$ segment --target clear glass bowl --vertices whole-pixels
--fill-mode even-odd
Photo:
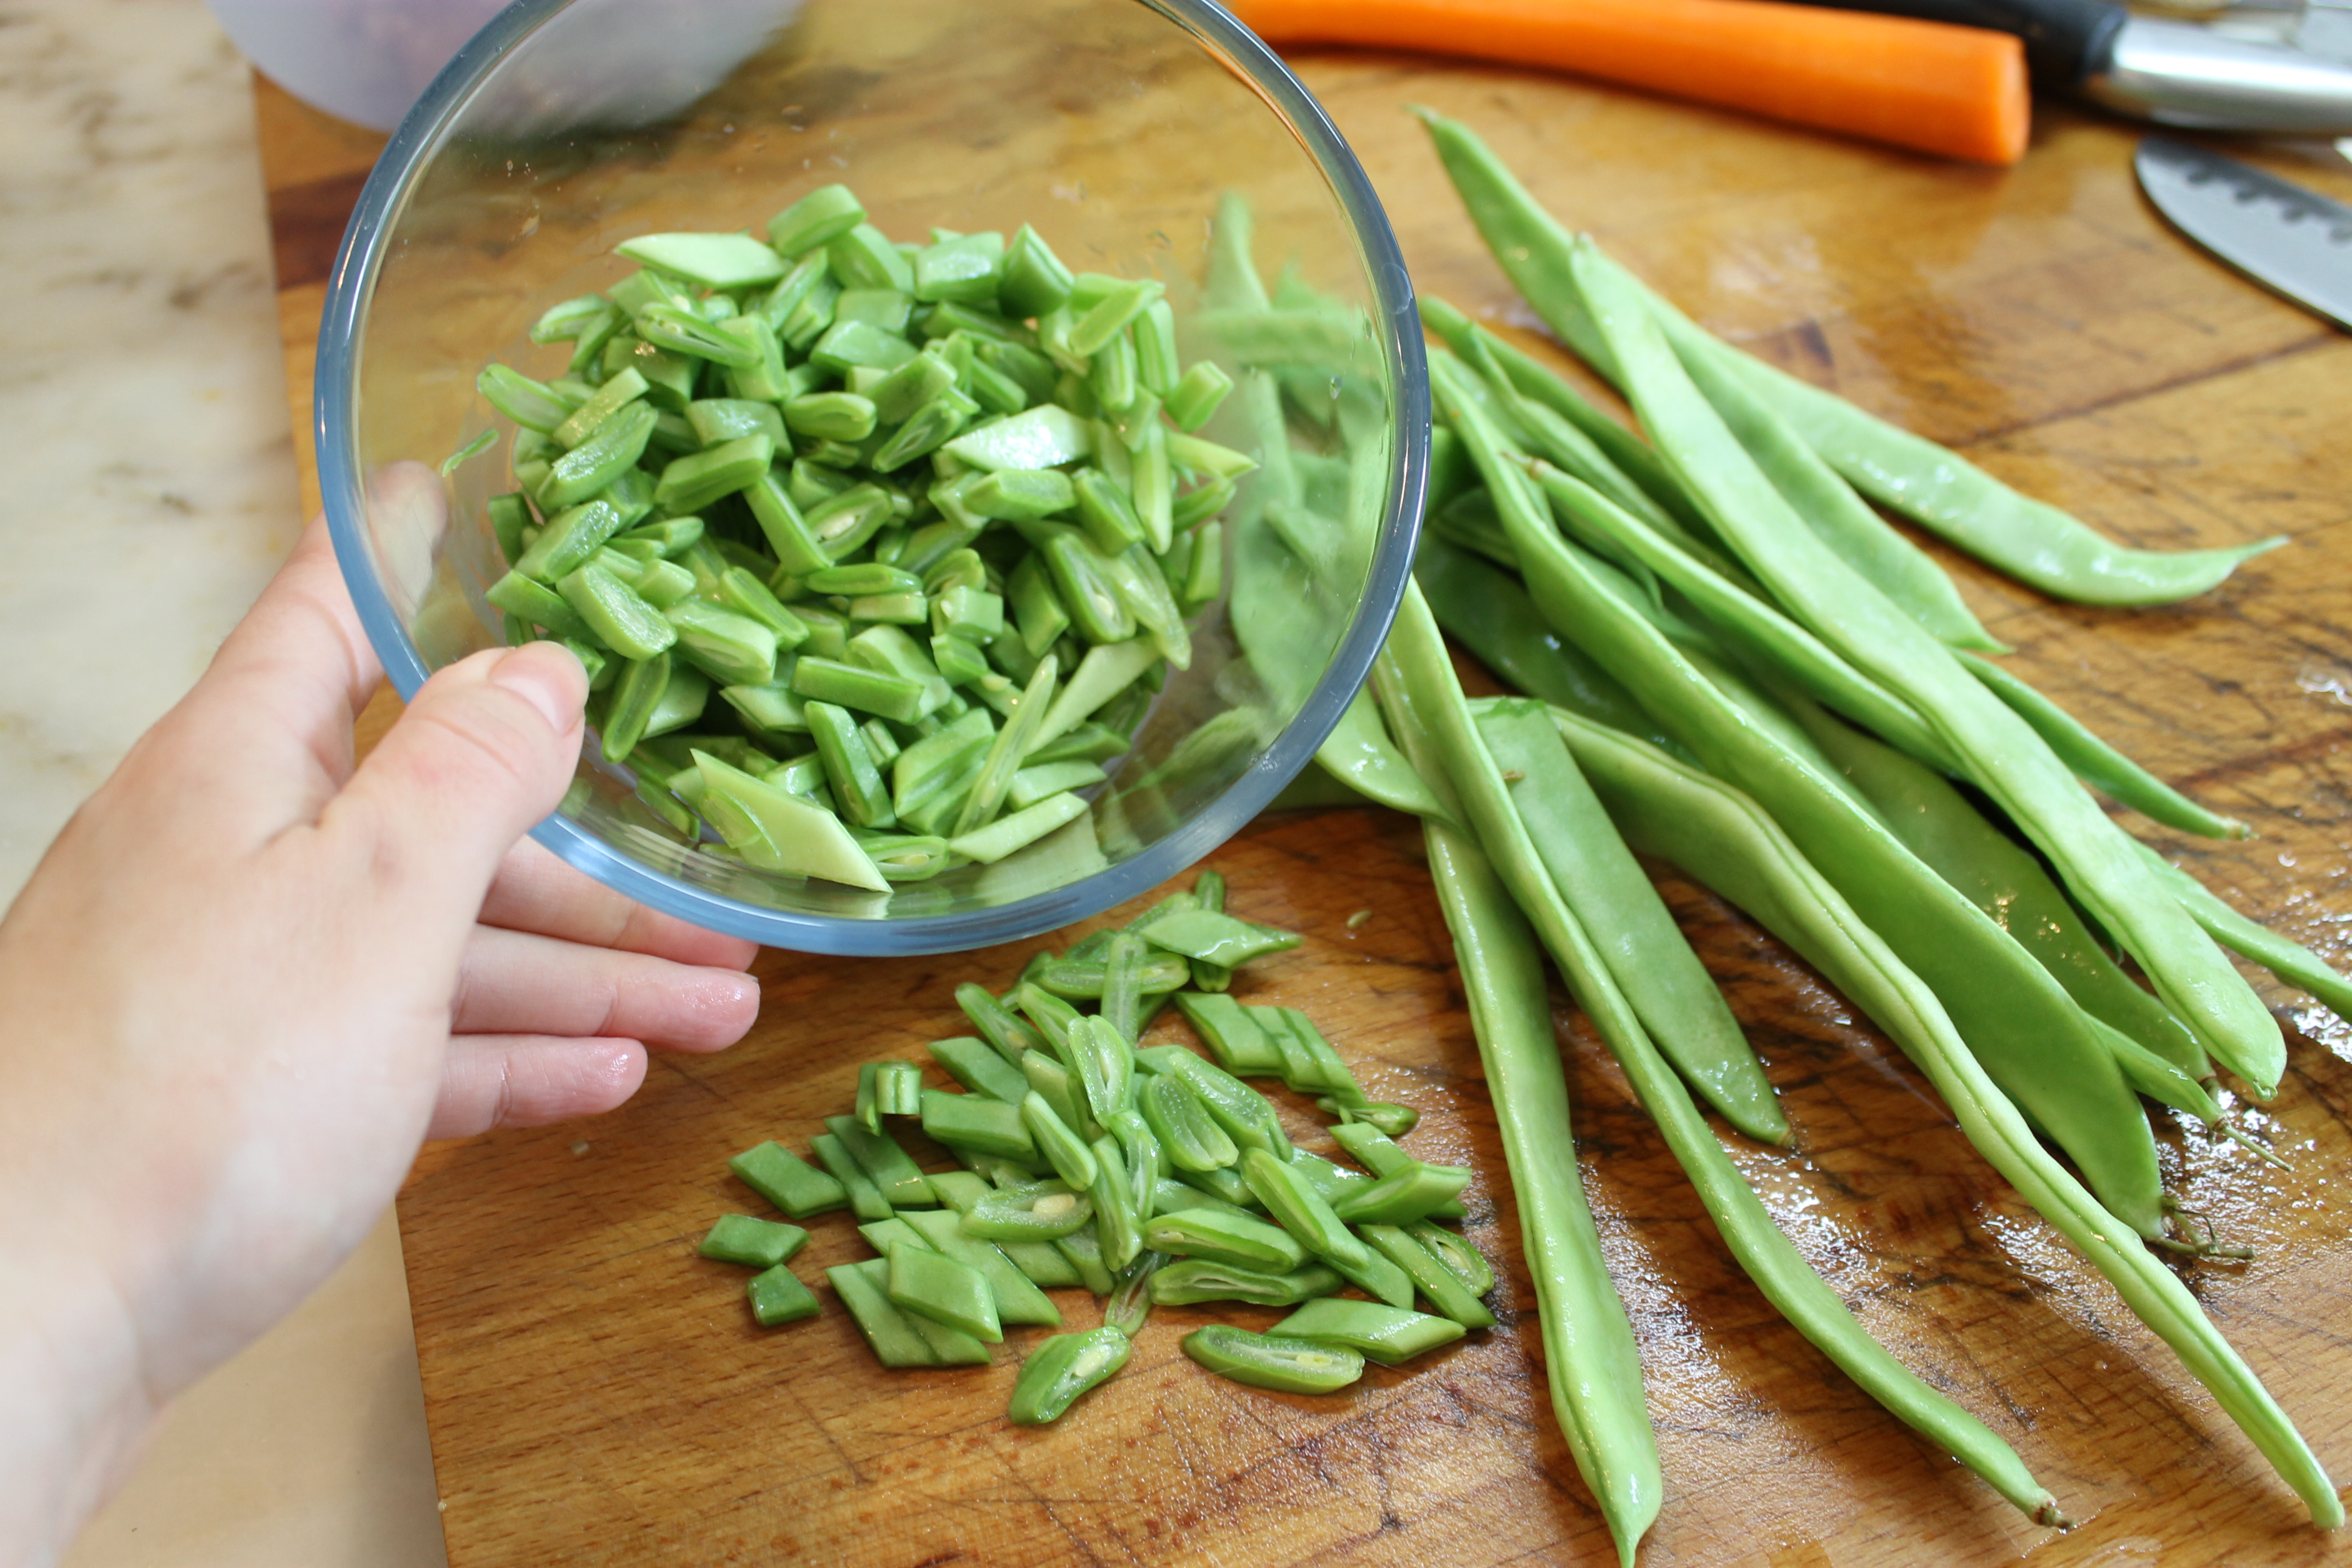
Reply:
[[[1392,232],[1360,165],[1313,100],[1263,44],[1205,0],[519,0],[460,53],[402,124],[363,192],[333,273],[320,338],[316,400],[320,476],[338,555],[373,644],[404,698],[437,668],[503,640],[483,591],[503,570],[484,503],[510,487],[506,443],[440,477],[437,462],[482,433],[512,434],[473,389],[478,369],[495,358],[539,376],[560,374],[569,345],[531,346],[526,330],[547,305],[618,280],[618,241],[664,229],[752,229],[813,186],[845,181],[894,239],[1033,224],[1074,268],[1165,280],[1186,358],[1216,358],[1241,384],[1202,434],[1260,459],[1225,515],[1226,594],[1192,623],[1196,658],[1166,684],[1087,816],[1021,855],[877,894],[751,869],[669,827],[636,798],[635,775],[588,755],[563,805],[534,835],[569,862],[640,901],[698,924],[800,951],[860,954],[939,952],[1017,939],[1099,911],[1171,876],[1234,833],[1291,781],[1340,718],[1385,636],[1409,574],[1427,467],[1429,394],[1412,291]],[[1255,258],[1276,304],[1311,307],[1330,336],[1312,374],[1219,327],[1202,299],[1222,203],[1237,198],[1255,215]]]

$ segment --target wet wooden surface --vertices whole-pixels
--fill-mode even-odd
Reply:
[[[727,1155],[766,1136],[799,1146],[853,1096],[857,1063],[961,1030],[950,994],[962,977],[1006,984],[1031,946],[892,963],[762,954],[766,1005],[753,1037],[719,1058],[661,1058],[633,1105],[593,1124],[500,1135],[425,1152],[400,1205],[452,1563],[1608,1563],[1607,1539],[1555,1430],[1493,1117],[1415,829],[1384,812],[1345,810],[1265,817],[1213,857],[1244,915],[1304,931],[1307,943],[1244,982],[1245,999],[1306,1007],[1379,1096],[1423,1109],[1412,1150],[1477,1168],[1469,1232],[1505,1272],[1495,1330],[1327,1400],[1278,1397],[1207,1378],[1176,1350],[1203,1309],[1156,1311],[1126,1373],[1055,1428],[1014,1430],[1001,1414],[1031,1330],[1013,1331],[989,1368],[887,1374],[873,1365],[841,1310],[769,1334],[747,1322],[737,1272],[692,1255],[713,1216],[759,1205],[724,1173]],[[2130,127],[2044,105],[2032,154],[2008,174],[1945,165],[1583,83],[1338,52],[1297,62],[1370,168],[1423,288],[1509,325],[1528,326],[1400,105],[1422,100],[1470,121],[1569,223],[1588,228],[1696,316],[2136,543],[2172,546],[2294,537],[2196,605],[2135,615],[2059,606],[1943,552],[2020,669],[2160,773],[2257,826],[2251,843],[2189,846],[2134,822],[2251,912],[2342,960],[2352,679],[2352,341],[2226,272],[2167,231],[2129,182]],[[1730,1142],[1780,1221],[1872,1330],[2017,1446],[2082,1526],[2064,1537],[2034,1528],[1860,1395],[1746,1284],[1579,1016],[1559,1003],[1582,1160],[1613,1270],[1635,1318],[1667,1487],[1647,1563],[1756,1565],[2315,1563],[2346,1560],[2156,1341],[1974,1156],[1923,1080],[1853,1009],[1733,910],[1664,873],[1661,884],[1786,1096],[1799,1141],[1783,1152]],[[2159,1119],[2168,1181],[2258,1260],[2182,1271],[2337,1475],[2352,1475],[2351,1028],[2263,979],[2294,1059],[2279,1100],[2242,1116],[2293,1163],[2282,1173]],[[377,144],[264,87],[261,104],[298,440],[307,448],[310,350],[335,236]],[[2288,148],[2262,155],[2288,176],[2352,197],[2352,170]],[[837,1215],[795,1262],[804,1279],[866,1250]],[[1326,1149],[1309,1108],[1286,1100],[1294,1132]],[[1059,1293],[1073,1326],[1097,1321],[1082,1292]]]

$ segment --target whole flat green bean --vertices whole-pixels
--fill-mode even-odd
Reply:
[[[2218,1113],[2199,1081],[2210,1075],[2203,1054],[2187,1029],[2114,963],[2037,859],[1984,818],[1952,785],[1922,766],[1838,722],[1792,693],[1784,701],[1835,765],[1858,787],[1905,846],[1971,900],[2042,964],[2084,1010],[2172,1066],[2171,1080],[2153,1087],[2126,1064],[2126,1074],[2145,1092],[2212,1122]]]
[[[1790,1131],[1769,1082],[1717,988],[1573,763],[1540,703],[1522,700],[1495,704],[1477,714],[1477,731],[1506,780],[1513,805],[1561,895],[1575,908],[1609,913],[1598,943],[1614,978],[1654,1039],[1688,1082],[1736,1128],[1765,1142],[1784,1143]]]
[[[2106,816],[2036,732],[1792,516],[1682,369],[1633,280],[1588,246],[1572,252],[1570,268],[1623,373],[1633,404],[1666,457],[1706,503],[1717,527],[1788,609],[1852,662],[1912,704],[1938,731],[1974,784],[1994,799],[2058,868],[2069,889],[2139,962],[2171,1010],[2197,1035],[2201,1045],[2265,1096],[2274,1091],[2285,1061],[2279,1028],[2241,975],[2150,876],[2127,835]]]
[[[2155,820],[2185,832],[2215,838],[2241,839],[2252,836],[2248,824],[2215,813],[2183,795],[2115,749],[2056,703],[2014,674],[1989,660],[1964,657],[1963,665],[2033,728],[2079,778],[2112,799]]]
[[[1652,571],[1683,593],[1722,637],[1783,671],[1823,702],[1886,738],[1908,753],[1948,772],[1957,767],[1940,739],[1914,707],[1861,672],[1802,626],[1709,570],[1573,478],[1541,466],[1533,472],[1558,518],[1570,522],[1580,534],[1606,536],[1637,555]]]
[[[1740,705],[1651,620],[1602,580],[1603,567],[1522,505],[1499,509],[1518,550],[1535,603],[1556,630],[1574,637],[1705,764],[1762,799],[1913,965],[1937,986],[1988,1066],[2077,1159],[2101,1194],[2144,1235],[2161,1235],[2166,1223],[2152,1135],[2103,1038],[2093,1034],[2062,988],[1978,908],[1902,847],[1784,713]]]
[[[2056,597],[2091,605],[2140,606],[2174,603],[2210,591],[2243,562],[2288,542],[2284,535],[2231,547],[2174,552],[2133,549],[2108,541],[2063,510],[2020,493],[1944,447],[1888,424],[1834,395],[1716,340],[1685,320],[1672,328],[1696,353],[1707,354],[1780,413],[1824,460],[1864,493],[1999,569]]]
[[[2152,872],[2173,897],[2218,942],[2268,970],[2283,981],[2309,992],[2340,1016],[2352,1020],[2352,983],[2307,949],[2256,923],[2233,910],[2187,872],[2175,866],[2152,847],[2141,846],[2141,852]]]
[[[1497,411],[1517,425],[1518,436],[1529,443],[1529,455],[1543,457],[1611,497],[1612,500],[1673,536],[1683,536],[1683,526],[1674,514],[1619,464],[1612,451],[1623,451],[1624,444],[1615,443],[1607,450],[1584,426],[1545,401],[1528,397],[1506,370],[1496,351],[1500,341],[1480,330],[1449,307],[1424,297],[1421,301],[1423,321],[1446,338],[1448,346],[1465,366],[1476,372],[1497,404]]]
[[[1428,816],[1436,806],[1418,775],[1412,773],[1382,729],[1369,695],[1360,689],[1317,753],[1317,762],[1340,782],[1377,803],[1416,816]]]
[[[2077,1158],[2103,1199],[2149,1237],[2164,1233],[2164,1203],[2152,1134],[2108,1047],[2052,977],[1979,909],[1899,844],[1789,716],[1763,696],[1741,704],[1731,672],[1698,663],[1698,651],[1667,636],[1633,595],[1611,590],[1604,564],[1566,542],[1514,487],[1502,487],[1498,516],[1514,542],[1539,612],[1563,635],[1571,635],[1711,769],[1760,795],[1912,965],[1935,984],[1989,1068]],[[1476,454],[1484,438],[1475,410],[1452,399],[1443,380],[1439,398]]]
[[[1632,739],[1563,712],[1554,715],[1561,731],[1633,843],[1681,867],[1754,917],[1812,964],[1892,1036],[1937,1088],[1972,1143],[2042,1215],[2102,1272],[2137,1317],[2168,1343],[2299,1495],[2322,1528],[2339,1528],[2345,1514],[2329,1479],[2293,1425],[2179,1279],[2044,1149],[2021,1114],[1977,1064],[1934,991],[1902,962],[1759,804],[1734,788]],[[2021,1494],[2011,1499],[2034,1512]]]
[[[1555,372],[1444,302],[1426,294],[1417,297],[1423,322],[1464,357],[1474,343],[1525,399],[1537,402],[1573,425],[1690,534],[1712,540],[1712,528],[1680,480],[1644,441],[1601,411]]]
[[[1678,339],[1714,356],[1779,412],[1824,460],[1864,493],[2014,576],[2058,596],[2092,604],[2147,605],[2174,602],[2210,589],[2246,557],[2285,542],[2282,538],[2229,549],[2176,552],[2136,551],[2113,544],[2060,510],[2020,495],[1948,449],[1880,421],[1843,400],[1717,341],[1660,301],[1661,314]],[[1482,237],[1538,317],[1602,375],[1622,385],[1617,362],[1568,276],[1566,263],[1574,240],[1465,126],[1422,110],[1443,163]]]
[[[2009,649],[1988,633],[1960,597],[1949,576],[1933,559],[1880,518],[1840,475],[1766,402],[1726,384],[1727,372],[1717,356],[1695,353],[1685,357],[1686,370],[1769,480],[1819,538],[1929,634],[1949,647],[2000,652]]]
[[[1425,779],[1436,774],[1460,794],[1469,822],[1496,847],[1486,855],[1633,1084],[1738,1261],[1785,1318],[1884,1406],[1958,1457],[2027,1514],[2054,1523],[2055,1502],[2010,1448],[1979,1421],[1904,1367],[1857,1324],[1843,1300],[1808,1267],[1723,1151],[1682,1085],[1650,1042],[1580,923],[1551,887],[1510,807],[1499,774],[1484,756],[1433,621],[1417,594],[1410,591],[1377,667],[1383,703],[1401,742]],[[1445,844],[1444,829],[1425,829],[1435,843]]]
[[[1627,689],[1571,641],[1551,630],[1517,579],[1455,546],[1425,535],[1418,551],[1414,578],[1444,630],[1517,690],[1604,722],[1680,755],[1681,748],[1648,715]]]

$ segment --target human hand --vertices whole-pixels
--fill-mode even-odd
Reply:
[[[554,644],[481,653],[436,674],[364,763],[353,767],[352,724],[380,677],[320,527],[315,524],[192,692],[145,737],[68,826],[0,926],[0,1563],[51,1561],[118,1479],[162,1404],[286,1312],[349,1252],[393,1195],[423,1139],[596,1113],[626,1100],[646,1071],[646,1045],[710,1051],[739,1039],[758,1011],[751,945],[654,914],[581,876],[522,837],[565,793],[582,741],[585,681],[576,659]]]

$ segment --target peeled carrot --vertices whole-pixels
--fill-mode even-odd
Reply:
[[[1763,0],[1231,0],[1234,13],[1272,45],[1329,43],[1399,48],[1559,68],[1960,159],[2002,165],[2016,163],[2025,149],[2031,108],[2022,44],[2012,35],[1946,24]]]

